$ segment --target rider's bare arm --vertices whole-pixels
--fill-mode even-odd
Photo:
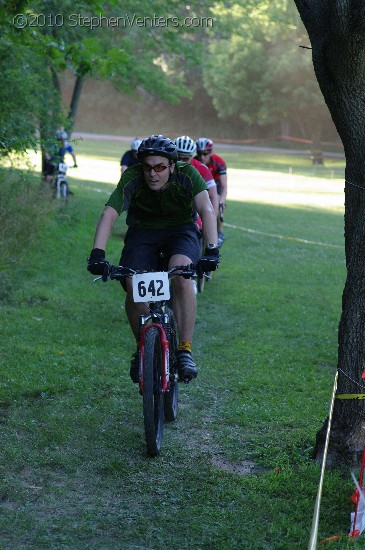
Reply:
[[[119,215],[115,209],[107,205],[104,209],[97,226],[96,231],[94,242],[94,248],[105,250],[106,246],[112,230],[112,228]]]
[[[203,228],[202,227],[204,238],[206,243],[217,244],[218,241],[216,216],[211,202],[207,191],[202,191],[195,196],[195,205],[196,209],[202,220]]]
[[[224,175],[220,175],[220,189],[221,193],[220,195],[219,202],[225,206],[227,195],[227,174],[222,174]]]
[[[214,185],[208,188],[208,192],[210,200],[212,204],[214,211],[217,217],[219,210],[219,198],[218,196],[216,184],[214,182]]]

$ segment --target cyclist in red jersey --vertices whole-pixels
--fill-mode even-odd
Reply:
[[[193,157],[196,151],[196,145],[193,139],[188,136],[181,136],[175,139],[175,143],[179,160],[185,162],[194,166],[203,178],[207,185],[209,197],[215,212],[218,216],[219,206],[217,188],[213,175],[207,166]]]
[[[220,214],[217,219],[218,239],[218,245],[222,246],[224,240],[223,225],[223,214],[226,206],[227,188],[227,170],[225,162],[221,157],[213,153],[213,141],[207,138],[203,137],[196,140],[197,152],[196,159],[200,161],[210,169],[216,183],[219,201],[219,208]]]

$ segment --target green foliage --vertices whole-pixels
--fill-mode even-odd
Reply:
[[[89,77],[107,80],[119,91],[141,99],[149,112],[163,116],[165,102],[178,103],[185,97],[182,109],[188,110],[204,131],[206,125],[213,126],[216,115],[211,103],[215,106],[218,115],[226,120],[227,132],[248,133],[248,128],[260,126],[266,129],[286,123],[294,123],[296,131],[308,137],[319,137],[321,126],[329,124],[329,117],[313,73],[310,52],[299,47],[308,45],[308,39],[292,0],[229,2],[218,1],[211,5],[205,0],[190,6],[177,1],[160,0],[152,6],[146,0],[121,2],[114,0],[108,2],[92,0],[86,4],[81,0],[24,0],[16,3],[4,2],[0,3],[0,68],[2,72],[2,88],[0,92],[0,146],[5,150],[23,150],[34,145],[39,134],[45,143],[54,137],[55,129],[63,125],[71,132],[83,81]],[[60,94],[62,76],[67,68],[76,77],[72,107],[63,104]],[[188,26],[186,18],[212,17],[214,26]],[[175,134],[174,119],[169,124],[169,131]]]
[[[4,275],[4,272],[9,270],[9,265],[13,265],[21,259],[28,248],[33,245],[45,221],[54,210],[54,207],[50,201],[50,196],[47,189],[40,186],[38,177],[31,172],[13,168],[0,168],[0,216],[1,222],[0,247],[3,252],[0,262],[0,272]],[[0,287],[0,293],[4,290],[2,286],[8,279],[4,276]],[[37,216],[34,215],[34,205],[37,205]]]
[[[35,141],[35,128],[39,129],[43,140],[49,140],[62,122],[64,107],[61,102],[59,79],[62,72],[68,67],[80,79],[91,76],[110,80],[118,89],[132,94],[139,87],[170,102],[177,102],[181,97],[190,93],[186,83],[186,72],[197,60],[195,45],[201,33],[198,28],[184,24],[184,17],[199,15],[199,10],[184,6],[180,3],[161,0],[152,7],[146,0],[137,3],[130,1],[121,3],[115,0],[107,2],[89,1],[86,6],[83,1],[29,0],[13,5],[6,3],[0,7],[0,30],[2,37],[0,66],[3,83],[0,98],[1,105],[0,120],[2,131],[0,138],[1,146],[7,150],[23,150]],[[208,9],[204,2],[198,8],[203,11]],[[73,105],[72,116],[77,108]]]
[[[257,123],[261,125],[292,120],[302,127],[310,138],[319,131],[321,125],[329,122],[329,115],[314,75],[310,52],[300,46],[308,46],[308,38],[293,2],[286,0],[278,0],[274,2],[249,2],[242,4],[234,3],[229,7],[217,7],[214,12],[219,19],[223,34],[209,45],[210,56],[204,68],[205,83],[220,116],[240,116],[242,120],[250,124]]]
[[[52,87],[50,76],[40,56],[35,55],[16,28],[8,24],[4,11],[0,9],[0,32],[2,32],[2,39],[0,43],[0,70],[2,77],[2,84],[0,88],[0,146],[4,153],[14,150],[21,152],[25,152],[27,148],[36,146],[35,132],[37,128],[40,115],[45,109],[47,104],[51,104],[55,97]]]

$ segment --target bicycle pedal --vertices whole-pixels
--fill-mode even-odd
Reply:
[[[187,384],[192,380],[195,378],[192,376],[186,376],[184,377],[179,377],[178,381],[182,383]]]

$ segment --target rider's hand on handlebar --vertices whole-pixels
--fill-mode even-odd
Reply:
[[[198,265],[198,269],[202,272],[208,272],[215,271],[218,267],[220,261],[219,248],[206,248],[203,257],[199,260]]]
[[[87,267],[88,271],[94,275],[103,275],[109,266],[109,263],[105,259],[105,251],[101,249],[95,248],[91,252],[90,256],[88,259],[88,263]]]

